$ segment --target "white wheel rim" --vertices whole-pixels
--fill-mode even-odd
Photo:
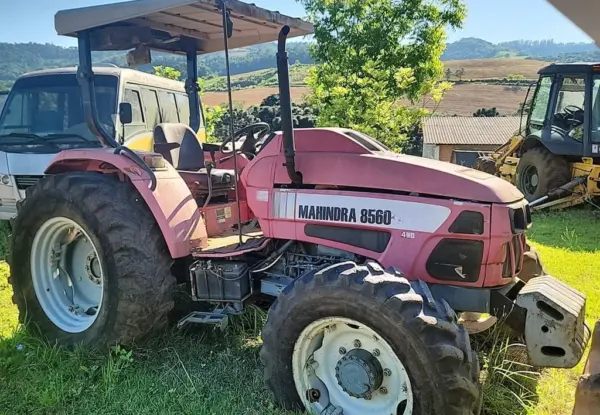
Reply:
[[[459,314],[459,324],[462,324],[467,330],[471,334],[476,334],[488,330],[497,323],[497,318],[488,314],[481,313],[467,312],[463,312]]]
[[[48,220],[39,228],[34,238],[31,250],[30,263],[33,287],[40,306],[50,321],[63,331],[70,333],[79,333],[88,329],[96,320],[102,305],[104,282],[104,277],[99,255],[97,250],[88,234],[73,220],[63,217],[56,217]]]
[[[296,342],[292,357],[292,369],[296,389],[306,409],[317,414],[348,415],[410,415],[413,411],[413,396],[409,376],[404,366],[389,344],[376,332],[365,324],[342,317],[328,317],[313,322],[304,329]],[[362,363],[378,361],[383,373],[383,377],[379,376],[379,370],[369,371],[382,381],[373,383],[367,388],[365,383],[358,382],[366,372],[356,371],[357,365],[346,366],[342,361],[343,356],[347,358],[354,353],[365,355],[362,351],[370,352],[367,360],[359,359]],[[352,388],[371,389],[359,397],[351,396]],[[345,377],[345,381],[340,381],[341,377]]]

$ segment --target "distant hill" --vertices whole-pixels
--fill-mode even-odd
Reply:
[[[521,40],[495,44],[476,38],[465,38],[453,43],[448,44],[442,60],[462,60],[518,57],[550,61],[600,61],[600,51],[594,44],[578,43],[557,43],[553,41],[525,41]],[[77,61],[77,51],[75,47],[65,48],[50,44],[24,43],[0,43],[0,90],[6,90],[21,74],[39,69],[75,65]],[[273,42],[232,51],[230,62],[233,75],[242,74],[254,71],[275,68],[276,46]],[[225,74],[223,53],[215,53],[202,56],[199,60],[199,75],[204,78],[211,78]],[[313,64],[309,51],[309,42],[289,42],[288,49],[291,63]],[[153,64],[139,69],[151,72],[152,66],[160,65],[171,66],[185,73],[185,62],[183,58],[172,55],[156,53],[153,57]],[[125,65],[125,54],[121,52],[103,52],[94,54],[94,63],[109,63],[121,66]]]
[[[481,39],[475,38],[464,38],[456,42],[448,44],[441,60],[457,60],[480,59],[487,59],[496,57],[502,49],[499,46]]]

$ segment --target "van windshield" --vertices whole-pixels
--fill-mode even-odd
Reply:
[[[28,135],[40,138],[62,136],[65,142],[81,142],[81,137],[90,141],[97,141],[96,137],[89,131],[84,115],[80,89],[75,74],[58,74],[27,77],[19,79],[15,84],[6,101],[0,117],[0,142],[4,141],[8,136],[12,142],[20,137],[25,139]],[[98,117],[108,132],[114,136],[114,125],[113,118],[117,112],[117,77],[97,75],[95,79],[95,88]]]

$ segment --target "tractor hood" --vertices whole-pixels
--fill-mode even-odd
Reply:
[[[295,156],[296,168],[302,175],[303,185],[331,186],[360,189],[380,189],[386,191],[409,193],[417,193],[422,195],[488,203],[510,203],[524,199],[523,194],[511,184],[495,176],[463,166],[426,158],[393,153],[371,138],[351,130],[317,128],[319,129],[295,129]],[[264,152],[259,153],[259,157],[270,155],[278,157],[275,175],[275,183],[285,184],[291,182],[284,165],[282,136],[279,132],[274,140],[279,142],[274,145],[268,145]]]
[[[439,196],[457,199],[468,200],[491,203],[511,203],[523,199],[523,195],[516,187],[504,180],[489,174],[463,166],[421,157],[387,153],[366,156],[377,170],[382,169],[397,173],[396,188],[425,195]]]

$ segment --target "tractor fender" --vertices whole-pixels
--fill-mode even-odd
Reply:
[[[73,171],[88,171],[106,174],[117,174],[121,180],[129,180],[136,189],[152,213],[160,228],[172,258],[180,258],[190,255],[192,249],[206,246],[208,238],[202,217],[195,200],[185,182],[173,167],[167,162],[164,167],[154,170],[157,183],[154,191],[150,190],[151,176],[128,157],[114,153],[114,149],[78,149],[64,151],[56,155],[46,170],[44,174],[58,174]],[[139,152],[140,157],[152,154]]]
[[[521,146],[520,151],[520,156],[521,156],[527,151],[531,149],[539,146],[546,147],[542,141],[541,142],[540,138],[534,135],[529,135],[531,136],[526,137]]]

